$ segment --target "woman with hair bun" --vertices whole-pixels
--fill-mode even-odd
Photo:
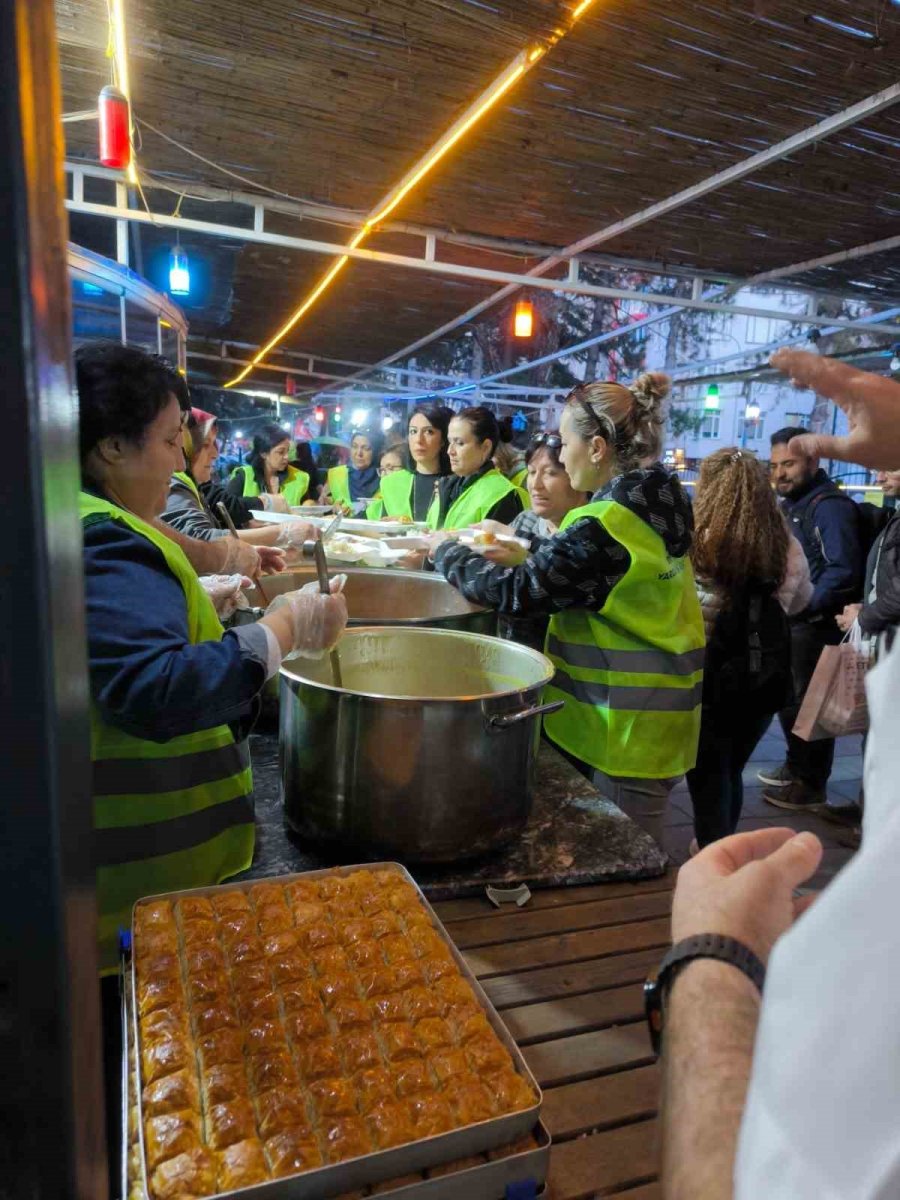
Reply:
[[[609,381],[576,386],[567,399],[560,426],[560,459],[575,490],[590,493],[591,501],[567,512],[553,538],[532,538],[531,554],[522,565],[510,567],[489,564],[477,552],[434,534],[431,553],[437,569],[468,598],[510,617],[551,616],[545,649],[558,671],[544,698],[564,701],[563,709],[544,718],[545,734],[610,798],[659,840],[667,796],[675,781],[695,765],[699,731],[704,641],[703,621],[689,558],[692,533],[691,507],[678,479],[659,464],[669,379],[663,374],[647,373],[628,387]]]

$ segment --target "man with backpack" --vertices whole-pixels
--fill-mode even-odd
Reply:
[[[856,504],[838,488],[819,465],[819,459],[801,456],[790,450],[790,440],[807,432],[799,427],[785,427],[771,436],[771,477],[791,529],[805,552],[814,589],[808,607],[791,621],[791,636],[794,700],[779,716],[787,743],[787,761],[775,770],[758,772],[760,780],[767,785],[762,798],[778,807],[801,812],[815,807],[823,816],[838,813],[838,819],[859,819],[853,805],[831,809],[826,802],[826,788],[834,757],[834,739],[805,742],[792,732],[800,706],[824,646],[838,644],[843,636],[835,620],[845,607],[861,599],[868,534]]]

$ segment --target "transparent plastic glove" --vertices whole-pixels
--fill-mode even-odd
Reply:
[[[261,560],[256,548],[250,544],[238,538],[229,537],[220,539],[225,548],[225,557],[220,569],[222,574],[228,575],[237,573],[252,578],[261,571]]]
[[[268,511],[284,513],[288,513],[290,508],[283,494],[278,493],[274,494],[270,493],[261,493],[259,498],[261,502],[263,510]]]
[[[199,581],[203,589],[211,599],[220,620],[227,620],[241,606],[242,589],[248,582],[240,573],[231,575],[222,575],[200,576]],[[243,607],[248,606],[245,597]]]
[[[317,584],[309,583],[297,591],[289,592],[277,597],[266,610],[266,616],[287,612],[292,622],[292,654],[316,659],[336,645],[347,623],[348,617],[346,601],[342,591],[346,576],[339,576],[331,581],[331,595],[325,595],[320,592]]]
[[[315,539],[317,535],[316,527],[306,521],[298,520],[281,524],[274,545],[287,551],[296,550],[301,550],[304,542]]]

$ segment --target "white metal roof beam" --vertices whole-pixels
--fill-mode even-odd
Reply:
[[[633,301],[644,304],[771,318],[788,322],[794,317],[780,310],[751,305],[740,305],[626,289],[604,287],[570,279],[549,279],[404,255],[272,233],[258,228],[249,229],[190,219],[172,214],[157,214],[135,209],[71,199],[66,201],[66,209],[86,214],[216,236],[231,238],[334,256],[342,255],[384,265],[422,270],[438,275],[505,284],[512,293],[522,286],[563,293]],[[808,323],[854,328],[857,322],[835,320],[811,315],[803,318]],[[893,326],[870,326],[881,332],[897,332]]]
[[[144,172],[145,193],[162,189],[174,194],[248,207],[262,214],[263,222],[267,213],[291,216],[300,221],[313,220],[337,225],[358,227],[365,216],[352,210],[336,208],[307,201],[280,199],[255,193],[190,182],[178,183],[158,181]],[[566,251],[562,248],[541,243],[512,240],[474,233],[464,233],[407,222],[387,220],[377,232],[393,232],[433,239],[440,243],[463,246],[506,255],[565,261]],[[580,262],[603,269],[628,270],[669,278],[706,279],[727,285],[742,286],[749,280],[713,268],[703,269],[650,260],[606,254],[587,253],[579,256]],[[63,165],[75,182],[75,199],[83,199],[83,178],[95,178],[121,183],[121,172],[70,159]],[[844,296],[843,292],[825,288],[812,289],[795,285],[804,291],[818,291],[828,295]],[[355,364],[364,368],[369,364]]]

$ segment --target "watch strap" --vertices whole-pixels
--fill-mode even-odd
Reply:
[[[664,1019],[664,1007],[670,987],[679,970],[690,961],[702,958],[708,958],[724,962],[737,968],[762,992],[766,973],[765,965],[751,949],[737,939],[723,935],[708,933],[686,938],[672,946],[662,960],[655,979],[645,984],[645,1008],[654,1052],[658,1055],[660,1051]]]

